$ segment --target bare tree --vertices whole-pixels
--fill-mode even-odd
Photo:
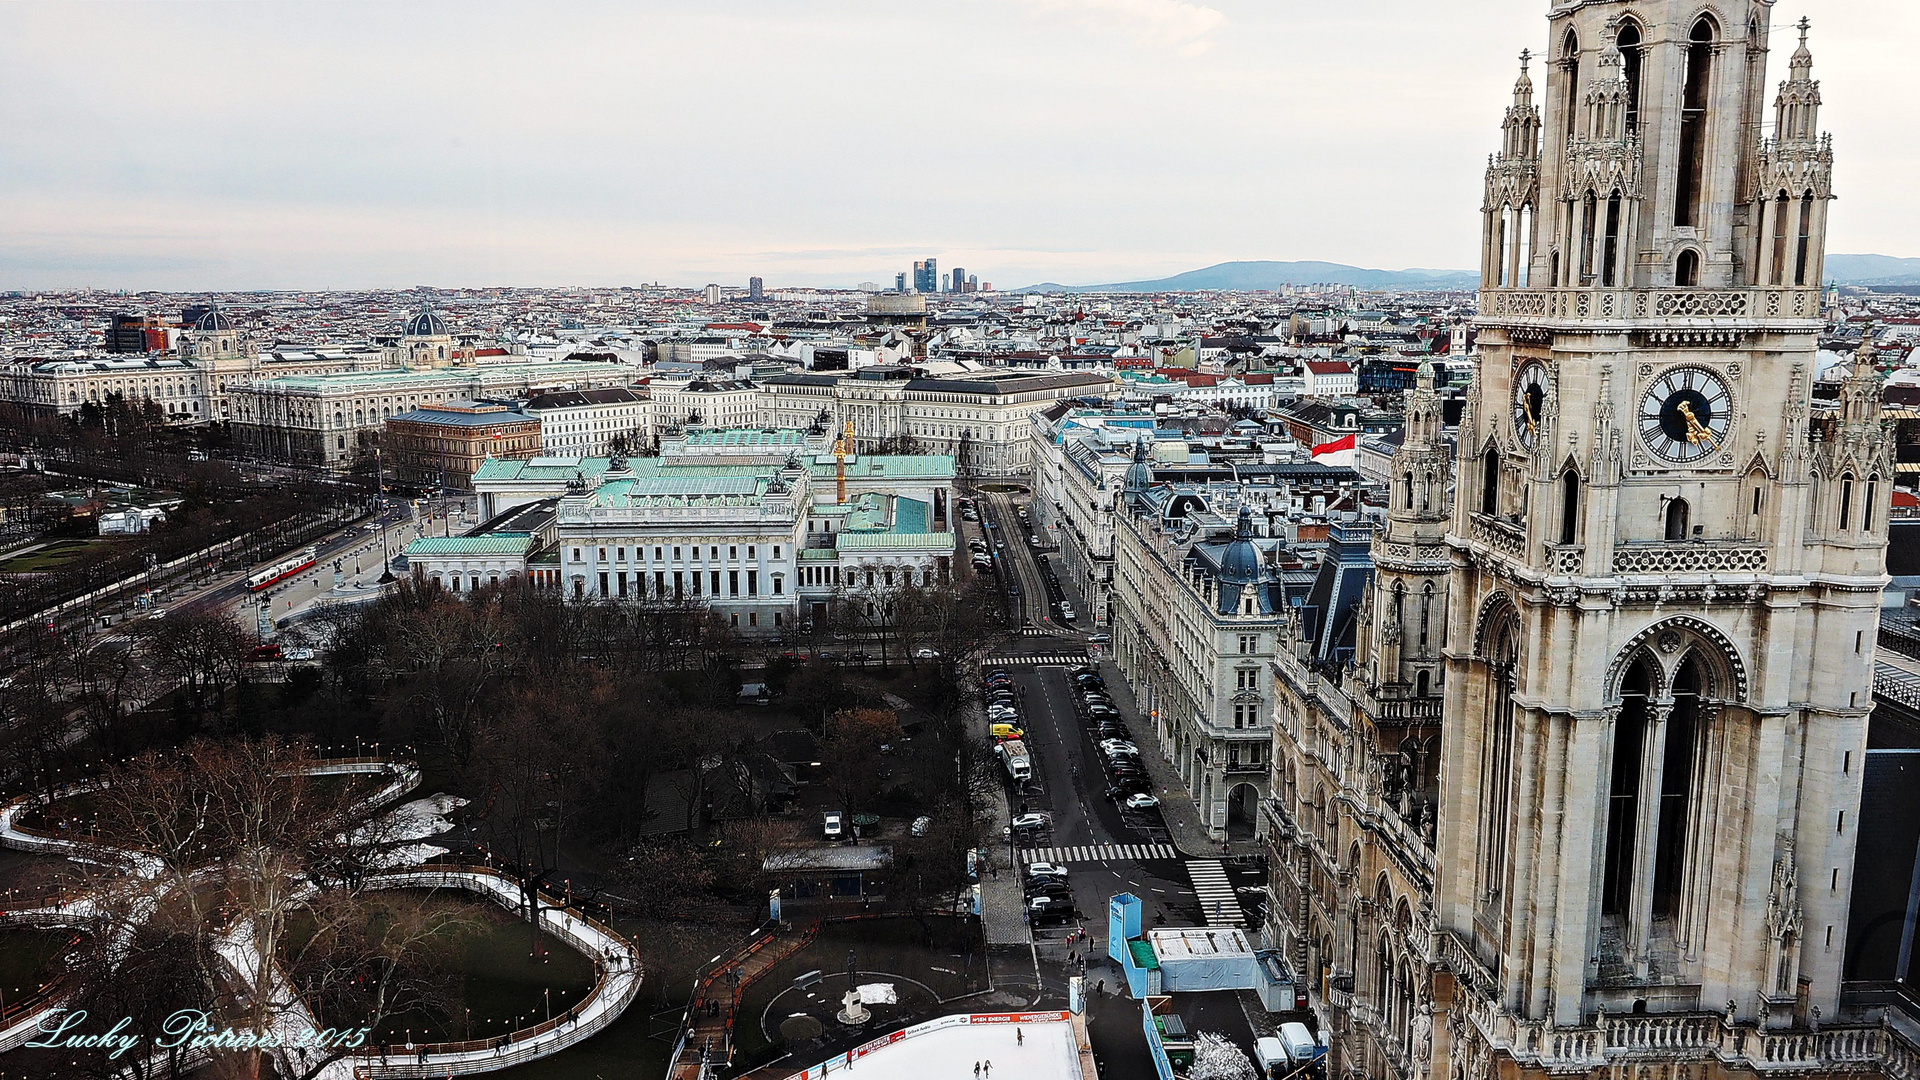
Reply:
[[[227,691],[238,681],[251,645],[249,636],[232,616],[224,612],[186,612],[167,617],[148,631],[144,650],[156,669],[183,682],[194,714],[203,719],[224,709]]]
[[[840,711],[829,718],[823,746],[828,762],[830,786],[848,812],[856,811],[878,795],[885,758],[881,751],[882,744],[897,742],[901,734],[898,716],[893,710],[860,708]]]
[[[335,997],[364,1012],[327,1017],[334,1026],[377,1025],[389,1015],[433,998],[431,952],[448,932],[465,925],[463,910],[378,892],[336,875],[315,875],[316,856],[335,847],[370,818],[369,786],[310,775],[313,763],[303,746],[268,739],[255,742],[196,742],[178,752],[150,753],[110,768],[91,798],[99,863],[91,886],[100,903],[87,940],[93,965],[133,963],[125,943],[147,941],[179,964],[167,993],[204,1002],[213,1024],[256,1033],[268,1031],[294,1002],[283,995],[285,971],[299,985],[328,989],[326,972],[352,966],[381,975],[388,985],[370,998]],[[227,1075],[258,1078],[265,1069],[264,1050],[242,1049],[216,1056],[214,1066]],[[349,1050],[341,1045],[303,1063],[308,1078]],[[422,985],[402,985],[416,970],[404,960],[421,956]],[[151,919],[153,930],[128,933]]]

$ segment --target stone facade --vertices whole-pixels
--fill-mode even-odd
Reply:
[[[1589,0],[1554,9],[1544,111],[1524,66],[1487,179],[1476,371],[1458,433],[1450,517],[1429,478],[1434,454],[1412,431],[1394,460],[1395,494],[1354,659],[1344,670],[1281,664],[1273,821],[1295,837],[1276,859],[1275,935],[1302,966],[1343,1076],[1448,1078],[1912,1075],[1914,1048],[1843,1008],[1840,983],[1892,471],[1870,347],[1853,364],[1836,405],[1811,398],[1832,149],[1817,127],[1818,91],[1804,34],[1778,92],[1773,136],[1760,140],[1770,4],[1746,0],[1712,6]],[[1444,614],[1436,650],[1415,647],[1408,604],[1431,586]]]
[[[1132,468],[1151,471],[1142,457],[1129,471],[1125,512],[1115,515],[1112,654],[1142,710],[1140,739],[1156,742],[1157,752],[1174,765],[1212,838],[1251,837],[1264,828],[1258,809],[1268,783],[1271,709],[1267,679],[1287,598],[1270,553],[1276,541],[1254,536],[1252,493],[1236,485],[1208,491],[1145,487]]]

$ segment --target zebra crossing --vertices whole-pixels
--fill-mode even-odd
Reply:
[[[1205,859],[1188,859],[1186,863],[1188,874],[1200,903],[1203,918],[1208,926],[1245,928],[1244,915],[1235,892],[1219,860]]]
[[[1119,860],[1136,861],[1176,859],[1179,855],[1171,844],[1100,844],[1033,848],[1022,853],[1026,862],[1076,863],[1114,861]]]
[[[1084,654],[1049,654],[1045,655],[1019,655],[988,658],[980,662],[983,670],[991,670],[996,667],[1020,665],[1077,665],[1087,663],[1088,657]]]

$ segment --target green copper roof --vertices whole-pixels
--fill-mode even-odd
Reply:
[[[955,535],[949,532],[925,533],[872,532],[868,533],[847,532],[835,535],[836,547],[841,551],[862,550],[889,550],[910,549],[929,550],[942,554],[952,553],[955,548]]]
[[[404,550],[409,557],[423,556],[486,555],[523,555],[531,545],[531,539],[527,535],[499,536],[470,537],[426,537],[410,542]]]
[[[806,432],[794,429],[778,429],[770,431],[759,429],[703,429],[687,433],[684,440],[687,446],[769,447],[796,446],[805,445]]]
[[[525,480],[530,481],[571,479],[577,471],[587,479],[604,474],[611,466],[608,458],[584,458],[538,457],[528,459],[487,459],[472,477],[476,480]]]

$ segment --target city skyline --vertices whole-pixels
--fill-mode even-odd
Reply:
[[[0,141],[0,288],[215,289],[663,283],[835,287],[887,281],[918,258],[988,271],[998,287],[1147,279],[1233,259],[1321,259],[1367,267],[1471,269],[1478,169],[1522,46],[1540,52],[1537,2],[1480,0],[1442,20],[1408,0],[1331,11],[1156,0],[1012,0],[961,11],[838,4],[800,16],[750,2],[701,12],[601,7],[211,7],[190,21],[168,7],[11,6],[0,12],[0,82],[13,109]],[[1848,71],[1824,112],[1848,163],[1831,231],[1831,251],[1920,255],[1920,238],[1899,194],[1919,121],[1901,108],[1899,44],[1920,28],[1920,13],[1884,0],[1811,0],[1777,6],[1768,85],[1784,76],[1783,28],[1805,13],[1824,72]],[[959,94],[916,95],[914,85],[959,87]]]

